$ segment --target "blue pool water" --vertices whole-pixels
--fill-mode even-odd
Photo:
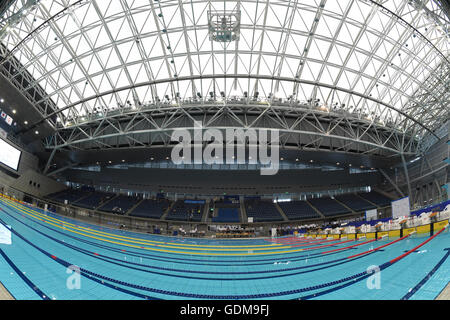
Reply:
[[[395,239],[380,240],[348,248],[366,241],[334,241],[286,238],[270,239],[232,240],[190,239],[133,233],[91,225],[48,213],[0,198],[0,224],[11,229],[12,244],[0,244],[0,282],[17,299],[240,299],[434,299],[450,281],[450,235],[447,229],[413,253],[393,264],[388,262],[426,241],[428,237],[408,237],[374,252],[352,258],[347,257],[390,243]],[[381,272],[374,274],[366,273],[370,266],[380,266]],[[340,248],[346,249],[325,253]]]

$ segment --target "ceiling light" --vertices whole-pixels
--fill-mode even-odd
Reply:
[[[24,121],[24,124],[27,125],[28,125],[28,121]]]
[[[14,109],[12,111],[13,114],[16,114],[17,111]]]
[[[40,133],[36,130],[35,133],[37,135]]]

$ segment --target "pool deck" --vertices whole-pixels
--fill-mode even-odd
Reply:
[[[2,284],[0,281],[0,300],[16,300],[13,297],[9,292]]]
[[[435,300],[450,300],[450,281],[447,285],[438,296]]]

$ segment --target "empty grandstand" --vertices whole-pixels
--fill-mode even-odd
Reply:
[[[248,217],[253,219],[253,221],[257,222],[278,221],[282,221],[283,219],[280,213],[275,206],[271,201],[265,201],[255,200],[247,200],[245,204],[245,209]]]
[[[305,201],[293,201],[291,202],[282,202],[278,204],[290,221],[291,220],[313,219],[317,219],[321,218],[320,214],[315,210]]]
[[[130,213],[131,216],[152,218],[155,219],[160,219],[165,212],[169,206],[169,202],[166,200],[158,200],[146,199],[139,203]]]

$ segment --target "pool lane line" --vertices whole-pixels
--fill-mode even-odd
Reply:
[[[339,248],[323,252],[320,253],[322,254],[326,254],[341,251],[356,247],[377,241],[377,239],[373,239],[368,241],[367,241],[353,245],[341,248]],[[351,240],[349,241],[353,241],[355,240]]]
[[[213,299],[217,298],[224,299],[249,299],[261,297],[269,297],[278,296],[282,293],[285,293],[281,295],[294,294],[300,291],[305,291],[305,289],[314,290],[310,288],[320,288],[324,287],[328,285],[333,285],[340,282],[355,279],[352,283],[347,284],[346,286],[350,285],[357,281],[356,278],[360,275],[364,275],[364,271],[363,273],[357,274],[350,277],[344,278],[340,280],[317,286],[300,289],[287,291],[279,293],[265,294],[252,295],[238,296],[224,296],[206,295],[186,294],[180,293],[176,293],[176,291],[174,295],[179,296],[192,296],[195,298],[200,298]],[[387,264],[391,265],[401,259],[405,257],[410,253],[414,251],[419,247],[420,247],[441,233],[445,228],[444,228],[422,244],[411,250],[405,255],[400,256],[400,259],[396,260],[397,259],[391,260],[391,264],[387,263],[382,265],[383,269],[387,267]],[[171,291],[163,291],[162,294],[169,294]],[[319,294],[314,294],[314,297],[318,295]],[[137,286],[141,288],[143,286]],[[337,288],[333,288],[334,291]],[[359,281],[363,279],[358,279]]]
[[[282,246],[281,245],[273,244],[240,245],[239,246],[229,245],[218,246],[216,245],[207,245],[189,244],[177,242],[158,241],[139,238],[128,237],[110,233],[105,232],[91,228],[85,227],[67,222],[61,219],[54,218],[50,216],[41,213],[34,208],[29,207],[20,203],[7,199],[3,198],[5,203],[11,207],[13,207],[24,212],[22,209],[28,210],[28,214],[33,215],[37,215],[38,217],[34,216],[34,218],[40,220],[40,218],[46,219],[53,222],[58,223],[65,225],[69,228],[79,229],[78,230],[82,229],[86,232],[90,232],[97,235],[113,236],[117,238],[135,240],[146,242],[177,246],[198,247],[203,247],[220,248],[224,247],[231,248],[247,248],[262,247],[266,247],[270,249]]]
[[[144,240],[145,241],[136,241],[124,239],[120,236],[107,235],[103,233],[93,231],[92,229],[86,230],[86,228],[81,228],[84,230],[80,230],[80,228],[74,227],[68,227],[56,225],[61,223],[60,221],[44,220],[48,217],[37,213],[40,217],[38,217],[33,214],[29,212],[28,213],[24,211],[20,208],[12,206],[14,208],[21,211],[30,216],[36,219],[69,231],[72,229],[84,232],[88,234],[92,234],[109,238],[123,241],[138,244],[147,245],[151,245],[157,247],[176,249],[204,251],[246,251],[250,250],[257,251],[264,251],[282,249],[290,249],[292,246],[277,246],[279,247],[269,246],[271,247],[265,246],[264,248],[249,246],[239,246],[239,248],[231,246],[212,246],[210,247],[198,245],[199,246],[193,248],[187,247],[183,244],[172,245],[168,245],[148,243]]]
[[[339,244],[347,242],[348,241],[341,242],[337,239],[332,239],[330,240],[322,241],[309,244],[304,244],[296,246],[275,247],[265,248],[250,249],[248,248],[253,248],[253,246],[214,246],[216,247],[225,248],[229,248],[229,247],[233,248],[240,247],[247,248],[242,250],[236,249],[228,249],[224,250],[216,249],[200,249],[194,248],[192,249],[208,251],[214,250],[217,251],[237,251],[260,250],[265,250],[265,251],[273,249],[279,249],[290,248],[294,247],[307,246],[319,244],[331,242],[338,242],[335,244]],[[188,249],[183,247],[184,243],[183,245],[170,247],[171,248],[173,248]],[[36,211],[32,210],[33,211],[40,215],[40,217],[47,218],[51,218],[45,215],[40,214]],[[56,219],[52,218],[54,221],[60,223],[61,223],[61,220]],[[91,228],[85,228],[83,227],[84,230],[89,229],[88,233],[89,232],[93,231],[92,230]],[[315,239],[319,241],[324,239]],[[304,250],[312,250],[308,248]],[[255,245],[258,246],[265,246],[263,245]],[[208,247],[205,245],[201,247]],[[20,210],[20,209],[16,207],[16,209]],[[130,238],[133,239],[137,239],[135,238]],[[138,243],[140,242],[135,242]]]
[[[167,252],[195,254],[202,254],[189,251],[177,251],[163,250],[159,250],[155,248],[132,245],[121,242],[116,242],[107,240],[103,238],[94,237],[89,235],[94,233],[90,231],[84,231],[88,233],[76,232],[77,228],[67,228],[63,226],[61,227],[58,223],[54,223],[37,217],[30,213],[25,212],[19,208],[12,206],[12,208],[16,209],[23,212],[27,215],[32,217],[38,220],[51,225],[67,231],[103,241],[134,247],[136,248]],[[246,247],[242,246],[242,249],[223,249],[196,248],[174,247],[172,248],[181,248],[185,250],[192,249],[190,250],[211,251],[269,251],[267,250],[290,248],[290,246],[281,247],[275,248],[277,247],[256,248],[250,247]],[[128,240],[122,240],[133,243],[142,244],[146,244],[140,242]],[[162,245],[154,245],[157,247],[169,247]],[[117,239],[118,238],[106,236],[104,237],[109,238]],[[295,251],[301,251],[300,249]],[[271,252],[266,254],[272,254]],[[218,255],[223,255],[221,254],[215,254]],[[264,252],[260,254],[265,254]]]
[[[60,240],[47,235],[40,231],[19,221],[21,223],[32,230],[62,245],[71,249],[82,253],[98,259],[102,256],[102,259],[99,259],[111,263],[113,262],[104,259],[108,259],[112,260],[121,262],[119,263],[113,263],[127,268],[131,267],[121,264],[123,263],[136,265],[159,270],[184,273],[183,272],[189,273],[210,274],[232,274],[236,275],[253,274],[274,273],[287,272],[291,271],[304,269],[333,263],[346,260],[346,258],[339,259],[311,265],[285,269],[279,270],[267,270],[247,272],[217,272],[203,271],[187,270],[175,269],[152,266],[126,261],[96,253],[73,245],[68,244]],[[236,280],[236,278],[231,279],[221,278],[210,278],[188,277],[184,277],[187,278],[205,280]],[[170,276],[175,276],[175,275],[159,273],[155,272],[150,272],[161,275]],[[148,272],[147,270],[143,270],[138,268],[130,268],[141,271]],[[244,280],[251,280],[258,279],[260,278],[249,278]],[[317,270],[312,270],[304,273],[312,272]],[[294,274],[289,274],[288,276]]]
[[[38,295],[40,299],[45,300],[50,300],[50,298],[41,290],[27,277],[24,274],[4,252],[1,248],[0,250],[0,254],[20,278],[24,281],[27,286],[31,289]]]
[[[397,261],[402,259],[407,256],[411,253],[415,251],[421,247],[425,244],[431,241],[436,236],[444,231],[448,226],[447,224],[447,226],[441,229],[436,235],[432,236],[425,241],[421,244],[415,247],[407,252],[396,258],[390,261],[391,264],[395,263]]]
[[[43,220],[49,218],[49,217],[41,214],[33,210],[34,214],[28,211],[28,213],[16,206],[10,205],[12,207],[36,219],[44,222],[58,227],[67,230],[68,228],[84,232],[91,234],[113,239],[120,240],[132,243],[147,245],[152,245],[156,247],[160,247],[178,249],[182,249],[186,250],[188,249],[200,251],[246,251],[250,250],[255,251],[264,251],[280,249],[291,249],[291,246],[257,245],[253,246],[218,246],[196,245],[188,245],[191,246],[196,246],[192,248],[188,247],[184,244],[169,245],[157,244],[153,244],[154,241],[142,239],[132,238],[109,234],[88,228],[69,227],[65,227],[61,220],[53,219]],[[126,240],[128,239],[135,239],[141,241]],[[64,226],[62,227],[53,223],[61,224]],[[259,248],[263,246],[265,248]],[[153,243],[146,243],[151,242]]]
[[[6,254],[1,248],[0,250],[0,254],[4,259],[16,273],[39,297],[44,300],[50,300],[46,294],[41,290],[27,277],[25,275],[14,263]],[[5,228],[7,226],[6,225],[0,222]]]
[[[329,282],[325,284],[308,287],[300,289],[276,293],[241,295],[210,295],[186,293],[157,289],[139,285],[132,284],[112,278],[107,277],[80,267],[80,273],[92,280],[94,279],[92,277],[97,278],[97,282],[106,285],[101,279],[117,284],[134,288],[140,290],[156,293],[181,297],[201,298],[208,299],[250,299],[285,295],[297,292],[304,292],[319,289],[325,286],[333,285],[340,281]],[[66,267],[72,266],[72,264],[51,254],[35,245],[14,230],[11,231],[24,241],[56,262]],[[344,282],[344,279],[353,279],[353,276],[339,280]],[[115,289],[119,289],[117,286],[109,285],[110,287],[114,287]],[[131,292],[137,294],[139,293]]]
[[[329,293],[333,292],[352,285],[365,279],[371,276],[373,274],[366,272],[359,273],[360,277],[358,277],[355,274],[351,282],[346,283],[337,287],[332,288],[319,292],[298,298],[298,299],[303,300],[311,299]],[[419,248],[426,244],[432,240],[445,230],[449,225],[443,228],[438,232],[425,241],[420,244],[413,249],[408,251],[407,253],[401,255],[396,258],[384,263],[379,266],[379,272],[391,266]]]
[[[268,270],[245,272],[215,272],[205,271],[185,270],[151,266],[122,260],[100,254],[72,245],[66,243],[43,233],[30,226],[27,226],[31,229],[45,237],[46,237],[66,247],[99,260],[100,260],[130,269],[165,276],[186,278],[189,279],[215,281],[254,280],[269,279],[277,277],[283,277],[312,272],[314,271],[326,269],[340,264],[332,265],[324,268],[320,268],[298,273],[293,273],[284,275],[252,278],[212,278],[185,276],[176,275],[150,271],[125,265],[122,263],[140,266],[148,268],[166,271],[184,273],[212,274],[235,275],[257,274],[289,272],[290,271],[298,270],[320,266],[342,261],[351,262],[344,258],[338,259],[321,263],[298,267],[290,268],[279,270]],[[108,260],[112,260],[120,262],[119,264]],[[50,256],[54,259],[56,256]]]
[[[132,251],[126,251],[116,248],[103,245],[96,243],[70,235],[61,232],[53,229],[38,222],[32,221],[35,223],[47,229],[65,236],[90,245],[96,247],[102,248],[111,251],[123,254],[127,253],[128,255],[142,258],[144,256],[156,260],[173,263],[182,263],[186,260],[181,258],[169,257],[150,255],[144,253],[140,253]],[[314,255],[305,255],[290,257],[295,259],[290,259],[287,257],[283,258],[292,261],[299,261],[317,258],[324,256],[321,254],[316,254]],[[275,261],[280,262],[280,259],[255,259],[253,260],[247,260],[247,262],[258,261]],[[5,213],[13,219],[27,227],[34,229],[33,227],[29,226],[6,212]],[[197,261],[208,262],[208,260],[192,259],[186,259],[190,261]],[[236,264],[230,265],[222,265],[206,263],[205,265],[226,266],[233,266]],[[271,265],[274,263],[265,263],[263,264],[239,264],[242,265],[263,265],[267,264]],[[241,262],[243,261],[237,260],[221,260],[227,262]],[[155,259],[155,257],[159,258],[163,257],[170,260],[159,259]],[[181,260],[182,262],[172,261],[174,260]],[[205,263],[198,263],[198,265],[204,265]],[[306,258],[307,259],[296,259],[299,258]],[[26,220],[31,218],[25,217]],[[189,264],[195,265],[193,262]]]
[[[422,286],[434,275],[445,261],[446,261],[450,254],[450,249],[448,248],[444,250],[448,251],[446,253],[443,257],[434,267],[430,272],[428,272],[426,276],[413,288],[406,294],[400,299],[402,300],[408,300],[418,291],[419,291]]]
[[[139,293],[122,288],[116,286],[105,282],[104,280],[100,280],[92,275],[88,274],[84,276],[88,279],[94,281],[100,284],[108,287],[114,290],[117,290],[134,296],[148,300],[161,300],[158,298],[147,295],[144,295]],[[0,253],[21,278],[25,281],[25,283],[39,295],[41,299],[50,300],[47,295],[46,295],[26,277],[8,257],[3,251],[4,250],[0,249]],[[57,257],[57,256],[49,254],[48,252],[36,246],[12,229],[11,231],[17,236],[30,245],[51,259],[66,267],[67,268],[74,264],[65,263],[61,263],[62,260]],[[108,280],[109,278],[104,277]]]
[[[405,236],[404,236],[389,243],[385,244],[373,249],[371,249],[367,251],[363,252],[347,257],[348,259],[352,259],[352,258],[367,254],[372,252],[377,251],[383,248],[400,241],[404,239],[409,237],[411,235],[409,234]]]
[[[284,295],[288,295],[315,290],[352,280],[354,284],[361,275],[368,273],[364,272],[347,277],[339,280],[318,285],[299,289],[265,294],[236,295],[214,295],[194,294],[169,291],[146,287],[145,286],[129,284],[129,283],[110,278],[105,277],[99,274],[97,274],[83,268],[80,268],[80,272],[84,272],[90,275],[92,275],[108,281],[146,291],[181,297],[190,297],[200,299],[200,298],[207,299],[250,299],[271,297]],[[34,247],[45,254],[50,255],[44,250],[39,248],[19,235],[17,235]],[[64,265],[69,263],[56,257],[51,258]],[[433,238],[440,234],[445,229],[443,229],[431,238]],[[385,265],[390,263],[386,263],[382,265],[385,269]],[[358,279],[359,282],[362,279]]]
[[[72,230],[66,228],[42,219],[36,218],[43,222],[73,233],[79,234],[84,236],[102,241],[120,245],[130,247],[147,250],[163,252],[172,253],[186,254],[190,255],[219,256],[232,256],[269,255],[275,255],[289,253],[300,252],[305,250],[303,249],[288,250],[282,251],[262,252],[254,253],[253,251],[258,249],[238,250],[241,251],[249,251],[246,253],[227,253],[205,252],[182,251],[159,249],[151,247],[146,247],[140,246],[114,241],[109,240],[97,237],[87,234]],[[26,213],[19,208],[15,208],[18,210],[23,212],[29,216],[35,217],[31,214]],[[274,248],[266,249],[264,250],[269,250]],[[195,250],[194,248],[191,250]]]

